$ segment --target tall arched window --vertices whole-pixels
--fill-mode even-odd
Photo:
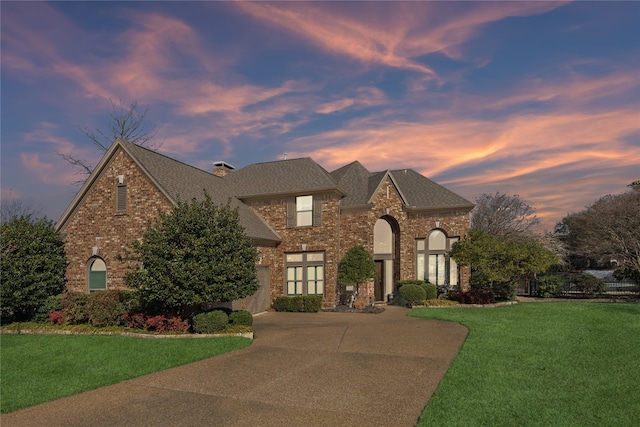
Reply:
[[[416,275],[418,279],[427,281],[440,286],[447,284],[453,286],[459,285],[458,271],[458,267],[455,261],[447,256],[447,252],[450,251],[452,245],[460,239],[457,237],[448,238],[444,232],[438,229],[434,229],[429,234],[427,239],[419,239],[416,241],[417,263]]]
[[[382,219],[378,219],[374,226],[374,254],[393,254],[393,234],[391,226],[386,220]]]
[[[88,271],[88,284],[89,292],[106,289],[106,279],[107,269],[104,260],[98,257],[94,257],[89,260]]]

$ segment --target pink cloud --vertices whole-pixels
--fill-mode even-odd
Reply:
[[[286,3],[238,2],[234,6],[257,19],[303,37],[328,52],[351,58],[364,64],[381,64],[394,68],[414,71],[430,76],[435,76],[435,72],[429,67],[413,59],[430,53],[439,52],[455,58],[461,57],[460,45],[472,38],[482,25],[511,16],[524,16],[546,12],[560,6],[566,2],[507,2],[491,3],[484,2],[457,4],[438,2],[389,3],[385,2],[353,3]]]

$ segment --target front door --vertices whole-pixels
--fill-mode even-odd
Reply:
[[[374,285],[374,295],[376,301],[384,301],[384,261],[382,260],[375,261],[376,267],[376,275]]]

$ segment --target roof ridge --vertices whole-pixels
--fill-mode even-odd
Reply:
[[[158,151],[153,150],[147,147],[137,144],[131,142],[126,140],[119,139],[120,142],[126,144],[136,147],[135,149],[142,149],[146,151],[150,154],[160,156],[165,158],[171,161],[207,174],[215,177],[220,178],[216,175],[208,171],[189,164],[169,156],[162,153]]]

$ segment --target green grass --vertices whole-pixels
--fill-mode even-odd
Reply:
[[[640,305],[634,303],[556,303],[527,303],[497,308],[416,308],[409,313],[413,316],[457,322],[469,327],[469,335],[418,422],[420,426],[640,426]]]
[[[117,336],[73,335],[12,335],[2,334],[0,338],[0,411],[4,413],[122,381],[243,348],[250,344],[250,339],[239,337],[202,338],[194,339],[158,339]]]

